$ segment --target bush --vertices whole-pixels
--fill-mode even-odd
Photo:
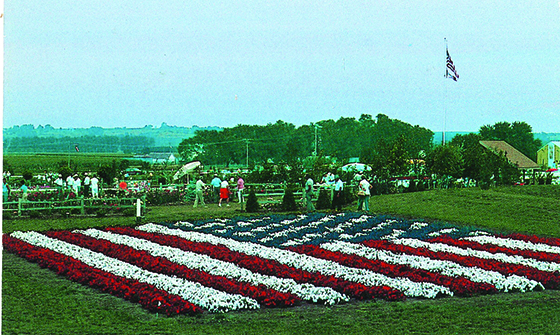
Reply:
[[[29,211],[29,214],[30,218],[36,219],[41,217],[41,213],[38,211]]]
[[[315,207],[319,210],[330,209],[332,204],[331,203],[330,190],[321,188],[319,194]]]
[[[33,175],[31,171],[27,170],[22,173],[22,177],[27,181],[31,181],[33,179]]]
[[[105,209],[101,209],[96,212],[96,217],[105,217],[107,214],[107,210]]]
[[[13,218],[12,213],[8,211],[3,211],[2,216],[3,220],[9,220]]]
[[[133,208],[128,208],[124,209],[122,213],[123,213],[124,216],[130,217],[135,216],[136,212],[137,211]]]
[[[260,206],[259,204],[256,196],[254,190],[251,189],[247,198],[246,208],[246,212],[252,213],[257,212],[260,210]]]
[[[282,199],[281,210],[284,211],[296,211],[297,209],[297,205],[295,199],[294,194],[291,188],[287,188]]]

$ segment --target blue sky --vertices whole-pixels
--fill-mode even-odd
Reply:
[[[141,127],[145,125],[208,126],[232,127],[238,124],[265,124],[279,120],[301,125],[323,120],[379,113],[436,131],[477,131],[482,125],[505,121],[526,121],[537,132],[560,132],[560,4],[558,0],[426,1],[251,1],[136,1],[4,0],[4,96],[3,127],[28,124],[58,127]],[[445,78],[445,37],[448,41],[449,51],[461,78],[456,82]]]

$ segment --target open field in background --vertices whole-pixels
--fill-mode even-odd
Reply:
[[[515,333],[530,334],[557,333],[560,328],[560,291],[551,291],[501,294],[466,298],[446,298],[434,300],[410,299],[404,302],[362,302],[328,307],[311,305],[282,309],[268,309],[220,314],[204,314],[198,317],[180,316],[171,318],[147,312],[138,305],[72,282],[52,272],[11,254],[3,253],[2,326],[3,334],[48,334],[61,333],[84,334],[195,334],[212,333],[255,334],[270,333],[351,334],[370,333],[511,334]],[[477,189],[455,189],[377,196],[370,199],[372,213],[450,222],[457,226],[466,225],[490,229],[500,232],[518,232],[543,236],[560,237],[560,187],[547,185],[501,188],[484,191]],[[103,218],[73,218],[58,220],[3,220],[3,233],[19,230],[44,230],[135,225],[135,219],[130,217],[107,217]],[[229,207],[220,208],[211,204],[206,208],[193,209],[191,205],[154,207],[147,213],[145,222],[169,222],[195,220],[212,217],[231,217],[243,214],[236,203]],[[352,205],[349,210],[357,209]]]
[[[128,154],[106,153],[108,154],[97,153],[87,154],[73,151],[69,153],[53,154],[55,153],[33,154],[12,154],[3,156],[4,164],[6,171],[6,166],[12,169],[12,175],[21,175],[26,169],[36,174],[43,173],[45,169],[51,171],[56,172],[60,164],[65,165],[70,161],[71,166],[76,166],[80,168],[93,168],[97,169],[101,164],[106,164],[115,160],[119,161],[123,159],[129,159],[134,156]]]

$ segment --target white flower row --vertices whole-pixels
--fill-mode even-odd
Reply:
[[[383,261],[392,264],[401,264],[410,266],[414,268],[440,273],[444,275],[455,277],[463,277],[475,282],[488,283],[493,285],[499,290],[507,291],[514,290],[525,291],[532,290],[537,286],[543,287],[540,283],[515,275],[506,276],[494,271],[490,271],[475,267],[467,267],[451,261],[432,259],[428,257],[395,253],[387,250],[381,250],[374,248],[370,248],[363,245],[344,242],[323,243],[321,247],[328,250],[351,254],[370,259]]]
[[[475,237],[465,237],[464,240],[474,241],[483,244],[491,244],[512,249],[531,250],[531,251],[540,252],[553,253],[560,254],[560,247],[541,243],[533,243],[533,242],[514,239],[497,237],[493,236],[477,236]]]
[[[446,229],[440,229],[442,230],[432,232],[428,234],[428,236],[433,237],[441,236],[441,235],[453,233],[454,232],[458,230],[455,228],[448,228]]]
[[[136,280],[153,285],[158,288],[179,296],[192,303],[213,312],[226,312],[230,310],[247,309],[258,309],[260,306],[256,300],[236,294],[230,294],[213,289],[184,279],[151,272],[130,264],[104,255],[100,253],[59,240],[51,238],[36,232],[13,232],[12,236],[19,239],[36,246],[43,247],[78,260],[90,266],[110,273],[119,276]]]
[[[448,252],[463,256],[471,256],[483,259],[496,260],[501,262],[529,266],[542,271],[550,271],[548,272],[560,271],[560,264],[551,262],[540,261],[535,259],[527,258],[517,255],[509,255],[502,253],[492,253],[485,251],[477,250],[469,248],[464,249],[462,248],[442,243],[433,243],[412,239],[399,239],[392,242],[399,244],[410,246],[416,248],[424,248],[436,252]]]
[[[407,278],[393,278],[367,270],[344,266],[336,262],[317,258],[287,250],[263,246],[258,244],[247,242],[239,242],[234,240],[196,232],[188,232],[176,229],[172,229],[154,224],[146,224],[136,228],[145,231],[178,236],[193,241],[224,245],[232,250],[259,257],[274,260],[287,265],[310,272],[319,272],[323,274],[340,278],[349,281],[361,283],[367,286],[388,286],[400,290],[406,295],[412,297],[425,297],[432,298],[440,294],[452,295],[452,293],[448,288],[430,283],[421,283],[413,282]]]
[[[318,287],[311,284],[299,284],[292,279],[282,278],[259,274],[225,261],[214,259],[209,256],[186,251],[176,248],[162,245],[146,240],[126,235],[122,235],[94,229],[90,229],[83,231],[75,231],[85,235],[99,239],[104,239],[116,244],[126,245],[135,249],[145,251],[156,257],[163,257],[177,264],[218,276],[222,276],[240,281],[249,283],[256,286],[262,284],[272,289],[282,292],[288,292],[296,295],[305,300],[316,302],[323,301],[327,304],[334,304],[341,301],[349,301],[348,297],[330,288],[322,287]]]

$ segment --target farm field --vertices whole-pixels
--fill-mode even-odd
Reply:
[[[506,293],[469,297],[449,297],[437,299],[409,299],[397,302],[354,302],[331,306],[305,304],[289,308],[273,308],[217,314],[206,313],[195,317],[182,315],[173,318],[149,312],[135,304],[78,284],[16,256],[3,251],[2,320],[3,334],[33,333],[106,334],[164,334],[231,333],[235,334],[290,333],[358,334],[363,333],[462,333],[466,334],[481,333],[555,333],[560,326],[560,293],[556,290],[520,293]],[[443,190],[372,197],[371,204],[372,213],[452,223],[455,226],[479,227],[498,232],[534,234],[545,237],[560,237],[560,188],[556,186],[536,186],[534,187],[502,188],[485,191],[474,189]],[[61,220],[8,220],[3,222],[3,232],[85,229],[134,225],[133,218],[108,217],[104,218],[76,218]],[[145,222],[170,222],[233,217],[241,214],[234,205],[229,208],[218,208],[211,205],[206,209],[193,210],[191,206],[170,206],[154,207],[147,215]]]

